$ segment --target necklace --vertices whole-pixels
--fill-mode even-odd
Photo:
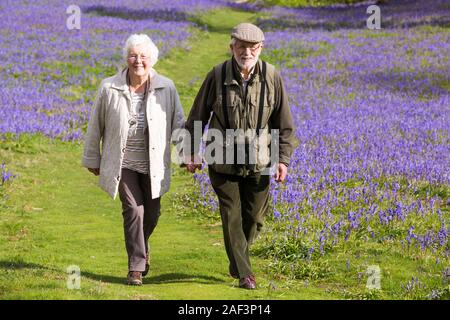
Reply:
[[[150,75],[149,75],[145,85],[145,89],[144,96],[142,101],[139,105],[139,110],[138,110],[132,110],[131,118],[129,121],[130,126],[135,128],[134,129],[134,134],[136,134],[138,123],[138,114],[140,114],[142,110],[141,108],[144,108],[144,112],[145,114],[147,103],[147,96],[149,88],[150,82]],[[129,88],[131,87],[131,82],[129,74],[129,72],[127,69],[127,74],[126,78],[127,84]],[[146,132],[147,128],[147,126],[146,121],[143,127],[144,133]],[[133,100],[133,94],[130,89],[130,91],[131,99],[132,100]],[[131,105],[131,109],[135,109],[133,107],[133,102],[131,101]]]
[[[143,102],[146,106],[147,95],[149,87],[150,81],[150,75],[149,75],[145,85],[144,97]],[[126,79],[128,87],[131,88],[131,82],[129,74],[129,70],[127,70],[127,74]],[[130,95],[131,93],[132,95],[131,91],[130,89]]]

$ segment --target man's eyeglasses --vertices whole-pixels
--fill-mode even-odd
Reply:
[[[250,45],[251,44],[240,43],[236,43],[235,46],[236,49],[240,51],[245,51],[247,48],[250,49],[251,52],[256,52],[260,47],[261,49],[262,44],[261,43]]]
[[[145,55],[137,55],[133,54],[129,56],[128,55],[128,59],[130,62],[134,62],[136,61],[140,58],[143,61],[147,60],[151,57],[149,57]]]

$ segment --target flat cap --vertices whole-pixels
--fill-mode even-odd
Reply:
[[[265,40],[263,31],[258,27],[250,23],[241,23],[236,26],[233,29],[231,33],[231,38],[235,38],[244,41],[248,42],[257,43],[261,42]]]

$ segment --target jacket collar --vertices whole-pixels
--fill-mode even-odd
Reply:
[[[129,91],[129,88],[127,84],[127,75],[128,69],[126,66],[120,73],[116,74],[116,75],[113,79],[111,87],[121,91]],[[157,89],[163,88],[167,86],[167,85],[163,80],[159,74],[152,68],[150,71],[150,86],[149,90],[151,91]]]

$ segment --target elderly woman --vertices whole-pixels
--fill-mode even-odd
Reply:
[[[99,178],[100,187],[114,199],[118,192],[122,204],[124,224],[125,242],[128,258],[128,270],[127,283],[131,285],[142,285],[142,276],[147,275],[149,268],[149,238],[156,226],[160,215],[160,198],[169,188],[171,173],[171,160],[170,143],[174,131],[184,126],[184,116],[177,90],[171,80],[158,74],[153,68],[158,59],[158,49],[146,34],[133,34],[127,39],[124,49],[124,56],[127,66],[123,71],[101,82],[89,123],[85,143],[82,165]]]

